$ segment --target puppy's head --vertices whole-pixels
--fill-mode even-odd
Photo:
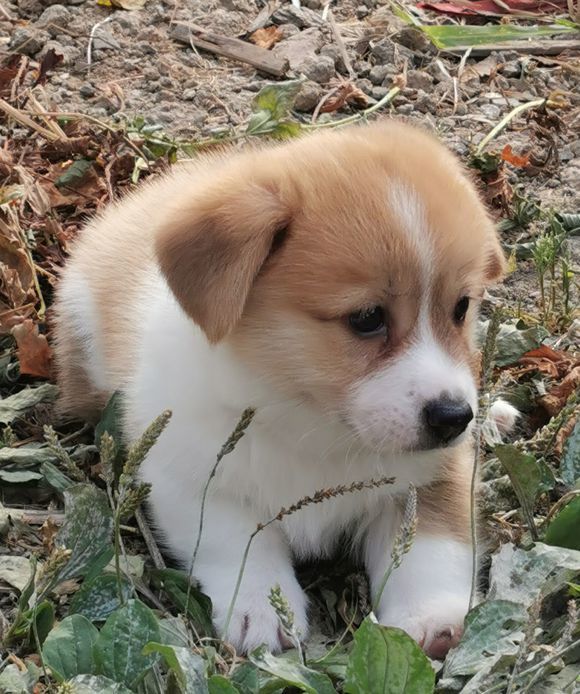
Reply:
[[[504,261],[496,233],[473,187],[454,157],[430,136],[407,125],[391,123],[308,137],[280,147],[249,152],[233,158],[189,205],[174,212],[156,240],[160,267],[182,307],[214,343],[227,339],[244,360],[290,396],[307,400],[349,425],[370,446],[399,452],[450,445],[460,440],[476,409],[476,361],[472,334],[479,301],[486,286],[501,276]]]

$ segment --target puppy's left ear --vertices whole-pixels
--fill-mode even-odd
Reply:
[[[502,248],[496,231],[494,231],[488,243],[487,243],[485,252],[486,256],[484,270],[484,276],[487,283],[491,284],[502,278],[506,271],[507,265],[504,253]]]
[[[241,317],[253,283],[268,257],[280,244],[290,221],[289,210],[285,207],[273,185],[240,180],[239,176],[220,181],[197,195],[193,192],[189,199],[170,215],[157,235],[155,249],[161,270],[169,286],[184,310],[204,331],[211,342],[216,343],[228,335]]]

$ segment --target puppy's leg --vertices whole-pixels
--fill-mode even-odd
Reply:
[[[278,528],[269,527],[257,534],[252,544],[227,632],[225,633],[227,615],[249,537],[256,528],[259,521],[249,508],[243,508],[236,501],[214,496],[208,500],[200,545],[192,573],[199,581],[203,591],[212,599],[214,624],[218,633],[235,646],[238,653],[246,653],[264,643],[272,651],[279,651],[289,644],[280,627],[278,618],[268,599],[271,588],[279,585],[294,614],[296,628],[302,637],[306,636],[308,627],[306,614],[307,600],[295,576],[287,542]],[[191,560],[191,552],[186,557],[182,551],[196,541],[200,506],[189,503],[188,514],[190,520],[187,535],[180,538],[172,531],[172,547],[177,541],[181,548],[180,555],[186,563]]]
[[[377,610],[377,618],[382,624],[402,628],[419,643],[430,657],[443,658],[451,647],[457,644],[462,633],[464,618],[468,610],[471,586],[472,564],[472,546],[470,540],[469,486],[466,478],[458,478],[418,491],[418,528],[411,550],[403,558],[402,563],[392,574],[387,583]],[[391,560],[392,543],[400,521],[400,514],[393,509],[385,512],[371,525],[367,536],[366,557],[372,592],[375,596]]]

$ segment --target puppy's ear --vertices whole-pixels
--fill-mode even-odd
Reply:
[[[502,278],[505,274],[507,265],[504,253],[501,246],[496,232],[494,231],[492,236],[487,245],[486,250],[486,257],[484,270],[484,274],[486,282],[491,284]]]
[[[290,221],[290,215],[275,191],[257,183],[249,183],[240,185],[239,181],[228,180],[170,216],[156,237],[156,252],[161,271],[181,306],[204,331],[211,342],[215,343],[227,336],[241,317],[252,285],[266,259],[278,246]]]

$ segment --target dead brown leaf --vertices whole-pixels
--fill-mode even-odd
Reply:
[[[43,524],[40,529],[40,533],[42,540],[43,545],[48,555],[53,551],[54,547],[54,540],[59,528],[59,527],[50,516],[49,516]]]
[[[525,168],[529,165],[530,161],[529,155],[519,155],[513,152],[511,145],[507,144],[503,149],[500,156],[502,160],[507,162],[513,166],[517,168]]]
[[[45,336],[40,334],[37,325],[29,319],[16,326],[12,330],[12,334],[16,341],[18,350],[17,353],[21,374],[25,374],[45,378],[49,378],[51,374],[51,363],[52,353]]]
[[[336,111],[348,104],[352,105],[358,108],[365,108],[368,104],[368,97],[357,86],[350,82],[342,82],[336,89],[335,93],[330,96],[323,104],[320,109],[320,113],[327,113]]]
[[[270,49],[283,38],[283,33],[278,26],[271,26],[258,29],[249,36],[249,40],[256,45],[265,49]]]
[[[571,394],[580,387],[580,366],[576,366],[569,372],[559,384],[550,389],[548,393],[538,398],[538,404],[542,406],[552,418],[558,414],[566,404]]]

